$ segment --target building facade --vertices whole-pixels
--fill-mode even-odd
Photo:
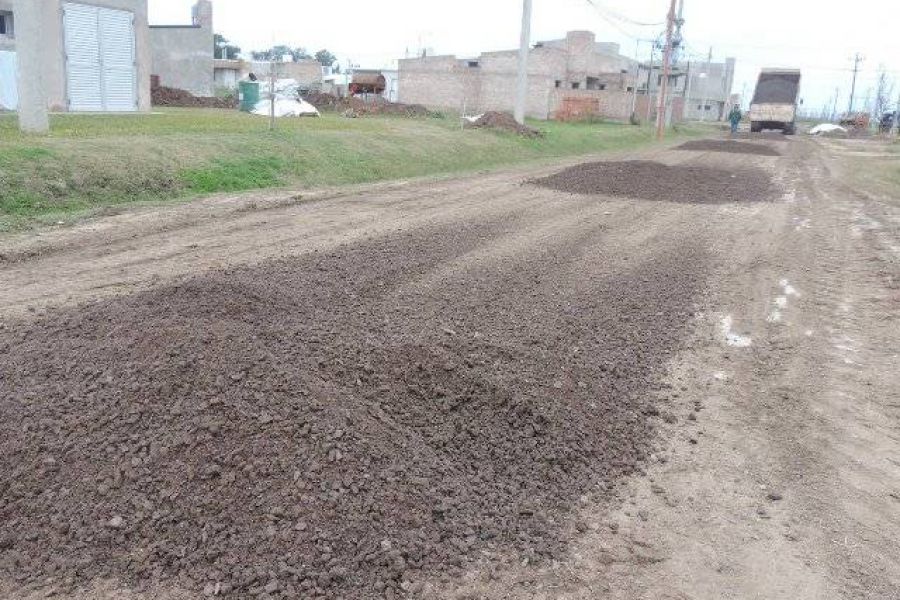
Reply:
[[[42,94],[50,111],[107,111],[124,112],[150,109],[150,46],[146,0],[27,0],[37,18],[27,22],[16,17],[16,4],[24,0],[0,0],[0,96],[7,109],[17,109],[21,86],[32,85],[39,79]]]
[[[719,121],[724,119],[730,110],[736,63],[736,58],[726,58],[724,62],[702,61],[683,62],[673,65],[669,81],[669,90],[672,98],[679,98],[683,109],[683,118],[687,120],[700,120]],[[662,83],[662,65],[657,63],[652,65],[641,64],[638,76],[638,90],[640,94],[656,96]],[[650,111],[655,119],[655,108]]]
[[[193,6],[191,23],[180,25],[153,25],[149,27],[152,51],[151,66],[152,75],[158,77],[159,85],[185,90],[197,96],[207,97],[214,95],[214,47],[213,8],[210,0],[200,0]]]
[[[529,50],[526,114],[536,119],[565,118],[567,107],[574,104],[590,105],[592,113],[609,118],[627,119],[631,112],[637,63],[633,60],[620,54],[618,44],[597,43],[593,33],[585,31],[568,32],[565,38],[537,43]],[[474,59],[459,59],[454,56],[426,56],[399,60],[398,96],[399,102],[421,104],[430,108],[455,110],[471,114],[487,111],[513,111],[516,82],[518,50],[483,53]]]

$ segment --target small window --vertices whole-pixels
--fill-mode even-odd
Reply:
[[[475,68],[479,67],[479,61],[475,60],[471,61],[468,61],[468,67],[471,68]]]
[[[560,80],[556,80],[555,83],[555,88],[561,88],[562,86],[562,81]]]
[[[580,82],[572,82],[571,85],[571,89],[579,89],[580,87]]]
[[[0,12],[0,35],[9,37],[13,37],[13,20],[12,13],[8,12]]]
[[[607,84],[603,83],[605,84],[599,84],[598,89],[601,90],[606,90],[607,88]]]
[[[634,92],[634,87],[630,86],[629,85],[626,89],[627,92]]]
[[[704,108],[705,111],[709,111],[711,110],[711,106],[709,105],[705,105]]]
[[[697,110],[703,110],[703,105],[699,105],[698,103],[697,108]]]

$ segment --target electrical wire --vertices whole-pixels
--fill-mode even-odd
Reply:
[[[588,4],[598,11],[627,24],[640,27],[657,27],[665,25],[665,22],[648,23],[639,21],[632,19],[605,5],[601,7],[595,0],[586,0]]]

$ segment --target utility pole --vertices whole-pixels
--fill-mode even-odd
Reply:
[[[637,123],[636,116],[636,105],[638,81],[640,73],[640,63],[638,58],[640,49],[640,39],[636,40],[635,63],[635,74],[633,83],[632,96],[631,119],[633,123]]]
[[[667,18],[666,41],[663,60],[663,77],[660,90],[657,119],[657,139],[662,140],[664,136],[664,132],[666,123],[666,97],[668,89],[668,80],[670,76],[671,68],[672,42],[675,20],[676,0],[670,0],[670,6]]]
[[[713,54],[713,48],[710,47],[705,70],[703,80],[703,94],[701,113],[701,121],[705,121],[706,115],[706,102],[708,101],[709,83],[711,67],[711,63]]]
[[[527,93],[527,70],[528,56],[530,45],[530,34],[532,7],[532,0],[523,0],[523,11],[519,53],[518,58],[518,66],[514,118],[520,124],[524,124],[525,120]]]
[[[835,121],[837,117],[837,107],[839,99],[839,95],[840,91],[839,88],[835,88],[835,92],[834,103],[831,115],[830,121]]]
[[[862,56],[858,53],[855,54],[854,61],[853,75],[849,102],[848,113],[852,113],[854,104],[855,95],[857,78],[859,70],[859,65],[863,60]]]
[[[270,80],[269,84],[270,102],[270,115],[269,130],[274,132],[275,128],[275,88],[276,68],[274,52],[270,52]]]
[[[45,69],[42,60],[45,53],[45,37],[43,33],[43,16],[49,13],[47,0],[17,0],[14,4],[18,67],[18,120],[20,130],[27,133],[43,134],[49,132],[48,101],[43,73]]]
[[[648,68],[647,85],[646,90],[647,98],[646,118],[649,124],[652,111],[651,90],[651,82],[653,71],[653,67],[656,42],[654,41],[649,45],[651,46],[650,55],[650,60]]]

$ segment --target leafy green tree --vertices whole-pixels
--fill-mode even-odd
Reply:
[[[293,62],[299,62],[300,60],[311,59],[312,57],[305,48],[301,47],[292,48],[284,44],[274,46],[270,49],[262,51],[254,51],[251,53],[254,60],[259,61],[265,61],[272,60],[281,61],[283,56],[290,56]]]
[[[315,57],[320,64],[324,66],[332,66],[337,60],[336,56],[326,49],[323,49],[316,52]]]
[[[223,58],[231,60],[235,60],[240,56],[241,48],[229,42],[225,37],[220,34],[214,34],[214,58]]]

